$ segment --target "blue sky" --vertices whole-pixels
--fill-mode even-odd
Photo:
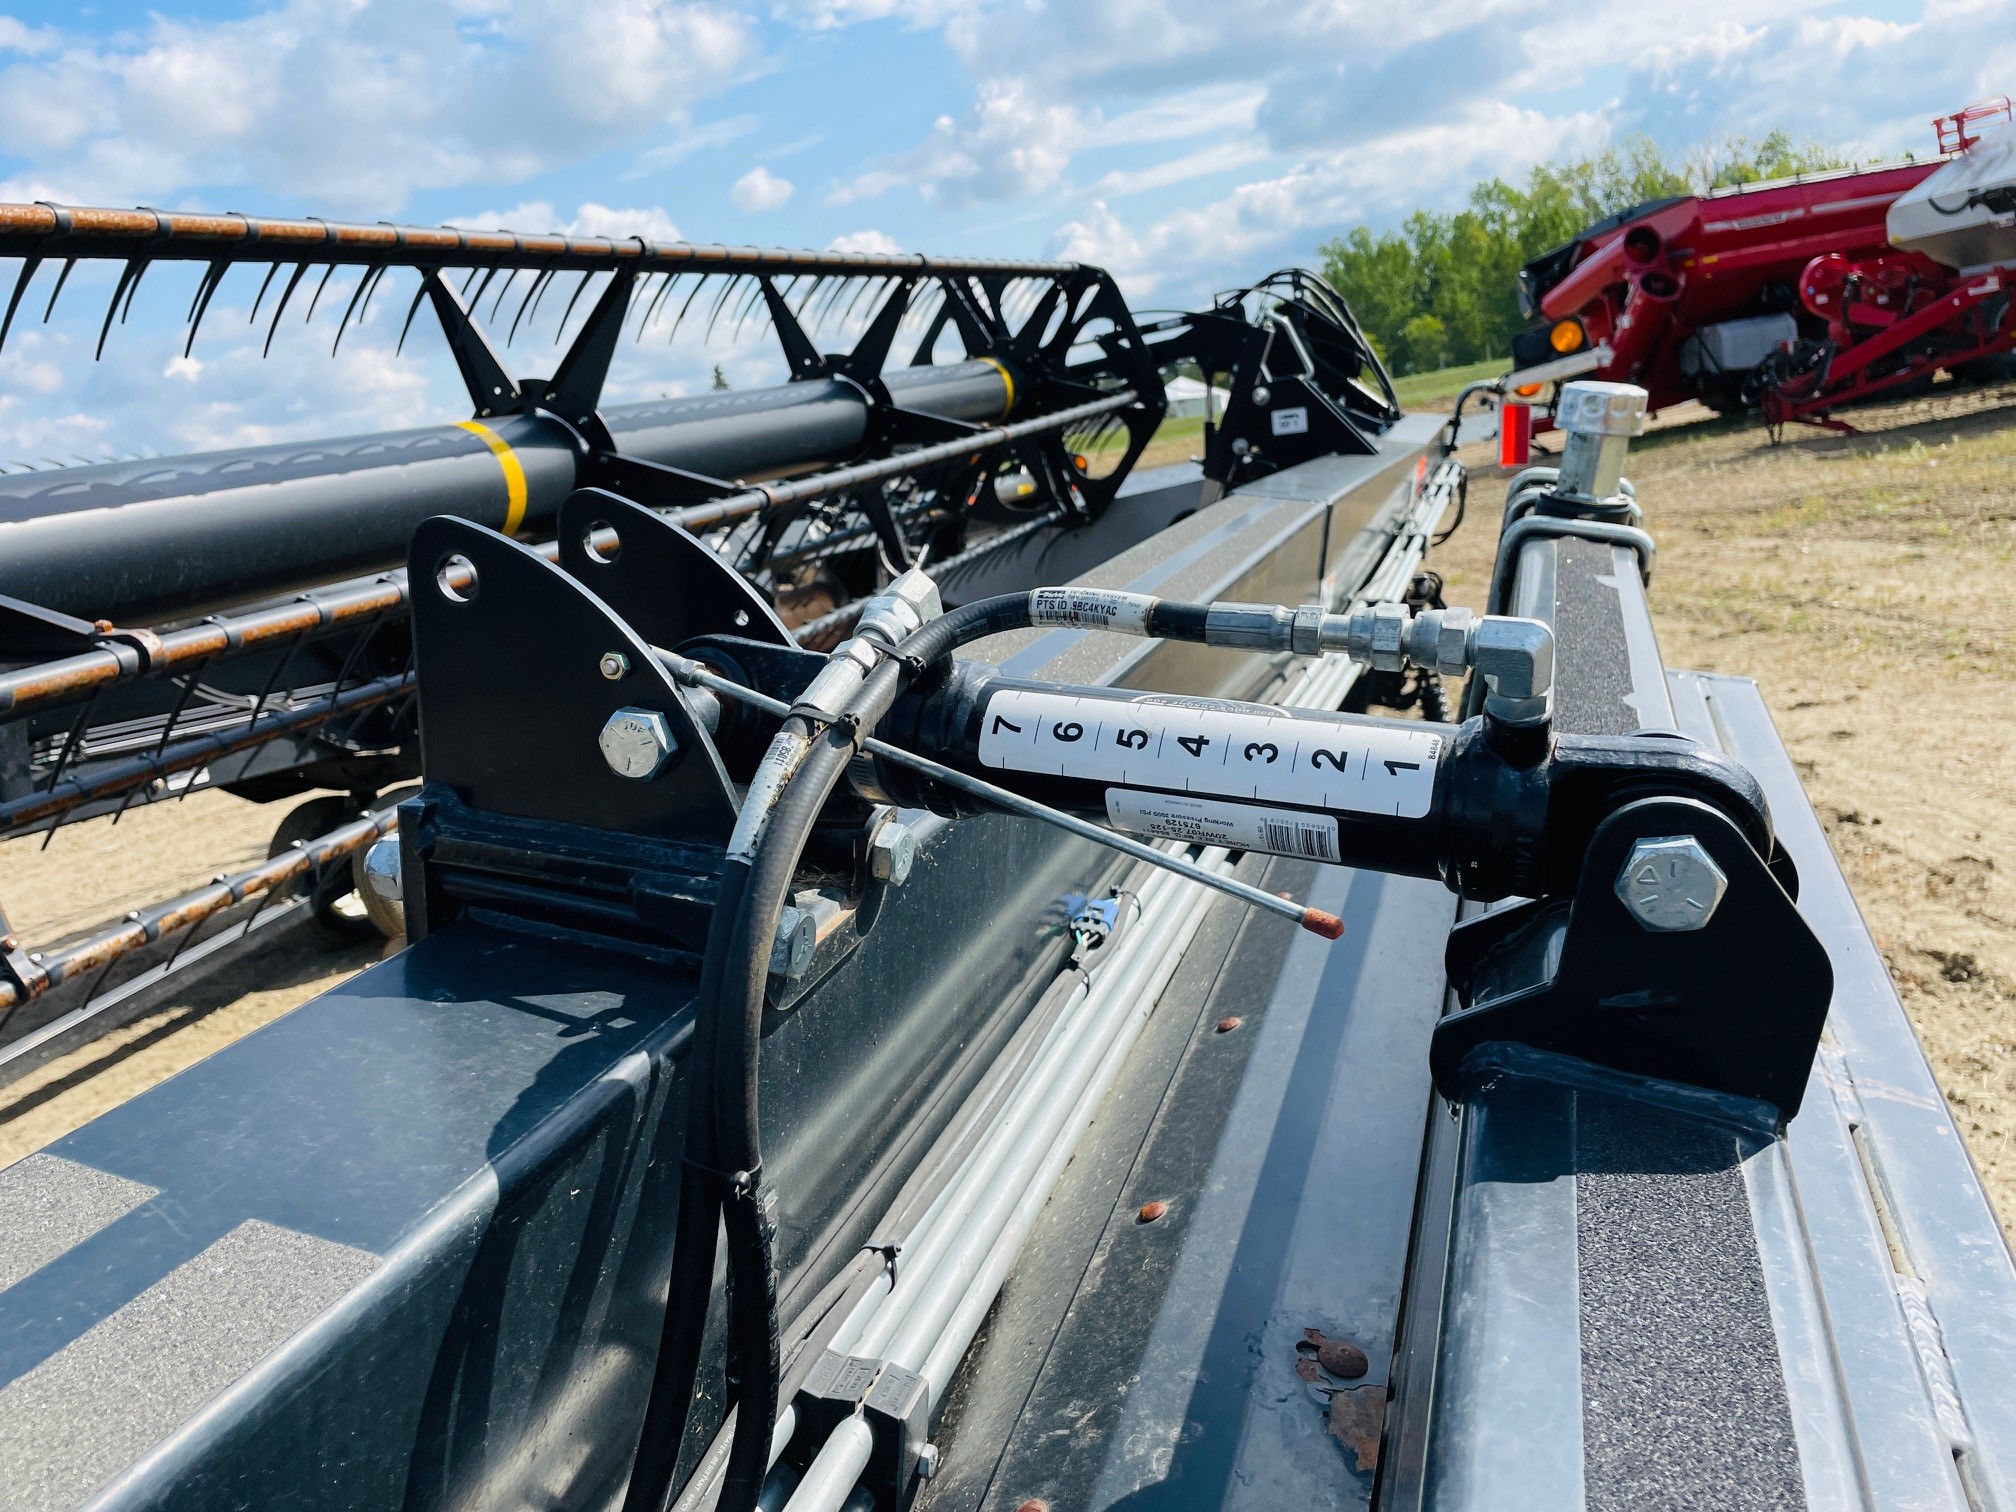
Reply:
[[[1864,156],[1928,150],[1930,115],[2016,85],[2016,38],[2004,0],[1748,0],[1411,3],[1299,0],[359,0],[11,6],[0,0],[0,198],[263,211],[782,244],[1079,257],[1111,267],[1138,304],[1183,305],[1292,261],[1354,224],[1389,225],[1417,206],[1457,204],[1474,181],[1644,130],[1669,147],[1781,125]],[[0,358],[0,455],[172,449],[417,422],[453,410],[454,388],[428,353],[390,354],[403,299],[385,300],[335,363],[326,342],[287,336],[264,366],[240,335],[205,332],[193,363],[176,363],[173,324],[186,306],[166,275],[99,366],[88,361],[95,306],[14,339]],[[690,389],[717,360],[740,382],[762,381],[773,361],[757,343],[626,357],[618,395]],[[228,285],[220,309],[251,294]]]

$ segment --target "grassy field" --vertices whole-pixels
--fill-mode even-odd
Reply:
[[[1509,370],[1509,362],[1503,358],[1400,377],[1393,380],[1396,394],[1403,408],[1409,410],[1446,410],[1462,388],[1470,382],[1498,377]]]

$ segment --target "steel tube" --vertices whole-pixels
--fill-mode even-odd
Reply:
[[[415,526],[435,514],[452,513],[513,534],[541,529],[575,487],[591,480],[589,446],[573,429],[543,411],[376,435],[0,476],[0,593],[80,618],[137,624],[178,617],[396,564]],[[868,443],[871,407],[862,390],[836,378],[611,408],[602,414],[621,453],[705,476],[757,480],[838,464]],[[885,380],[896,403],[946,418],[980,422],[1005,418],[1014,388],[999,364],[979,362],[893,370]]]

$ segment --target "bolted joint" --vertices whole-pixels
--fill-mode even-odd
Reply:
[[[1297,656],[1318,656],[1325,650],[1322,635],[1324,621],[1330,616],[1322,604],[1302,605],[1293,614],[1290,633],[1290,648]]]
[[[811,911],[787,904],[781,912],[773,942],[769,965],[770,974],[794,981],[803,976],[811,965],[817,941],[816,923]]]
[[[395,834],[381,837],[368,846],[353,853],[352,868],[358,896],[372,925],[389,940],[407,932],[403,904],[403,879],[400,843]]]
[[[875,878],[892,886],[902,886],[911,873],[918,851],[918,841],[915,831],[908,825],[892,817],[887,819],[876,828],[868,844],[869,870]]]
[[[601,655],[598,664],[601,675],[607,680],[618,681],[627,676],[630,670],[630,661],[624,653],[611,651]]]
[[[857,635],[869,635],[892,648],[929,621],[938,618],[943,612],[938,586],[922,569],[913,568],[900,575],[867,602],[857,623]]]
[[[620,776],[634,780],[648,780],[655,777],[678,752],[678,744],[664,715],[658,711],[626,706],[611,713],[598,737],[598,745],[609,769]]]
[[[1644,929],[1653,932],[1683,932],[1697,930],[1709,923],[1727,890],[1728,878],[1696,837],[1686,835],[1641,839],[1634,844],[1615,882],[1615,892],[1623,906]]]

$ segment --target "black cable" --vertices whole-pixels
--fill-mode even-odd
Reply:
[[[976,601],[927,623],[871,674],[841,717],[814,746],[776,804],[753,862],[727,861],[714,910],[698,996],[680,1209],[660,1352],[623,1512],[661,1512],[670,1495],[695,1383],[712,1287],[718,1225],[726,1228],[731,1296],[728,1348],[736,1383],[736,1423],[718,1506],[724,1512],[753,1508],[769,1469],[769,1447],[779,1404],[779,1342],[772,1233],[762,1207],[759,1086],[762,1015],[772,941],[804,845],[854,752],[853,731],[872,729],[908,678],[971,640],[1030,625],[1030,594],[1023,592]],[[813,727],[794,714],[784,728],[810,735]]]

